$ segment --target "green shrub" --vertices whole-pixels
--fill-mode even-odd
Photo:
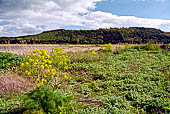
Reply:
[[[24,106],[28,109],[44,109],[42,110],[46,113],[60,113],[67,112],[71,111],[71,105],[69,104],[72,98],[72,96],[65,96],[58,92],[53,90],[51,87],[47,86],[43,86],[40,88],[32,91],[27,94],[26,94],[21,97],[23,102],[23,106]]]
[[[131,48],[139,50],[141,49],[141,46],[140,45],[136,45]]]
[[[6,53],[2,52],[0,52],[0,71],[1,71],[6,68],[9,68],[10,67],[19,65],[23,58],[23,56],[16,55],[9,53],[4,52]]]
[[[47,113],[43,113],[45,112],[41,109],[31,109],[24,111],[23,114],[45,114]]]
[[[141,47],[143,48],[141,49],[148,50],[146,51],[151,50],[155,50],[155,48],[153,44],[148,44]]]
[[[168,49],[168,45],[164,44],[160,46],[162,49]]]

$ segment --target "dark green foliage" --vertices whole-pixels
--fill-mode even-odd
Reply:
[[[27,36],[19,37],[12,37],[14,38],[8,37],[1,37],[0,39],[0,43],[3,44],[8,44],[6,43],[15,44],[21,44],[25,43],[30,44],[53,44],[57,43],[82,44],[102,44],[113,43],[111,44],[120,43],[140,43],[138,44],[145,43],[166,43],[166,44],[170,43],[170,33],[161,31],[161,30],[156,29],[152,28],[134,27],[131,27],[129,28],[113,28],[107,29],[87,30],[67,30],[61,29],[50,31],[44,32],[40,34]]]
[[[70,100],[71,102],[72,96],[65,96],[58,92],[53,90],[53,89],[47,86],[43,86],[43,87],[37,89],[30,92],[22,97],[24,107],[25,106],[27,107],[25,108],[32,109],[43,109],[44,111],[44,112],[48,113],[52,113],[67,112],[71,111],[71,105],[69,105]]]
[[[15,66],[19,65],[22,60],[23,56],[16,55],[9,53],[0,52],[0,71],[1,71],[6,68],[8,68],[12,66]]]
[[[162,47],[160,48],[164,49],[168,49],[168,45],[164,44],[160,46]]]
[[[148,44],[144,44],[146,45],[136,45],[131,48],[139,50],[153,51],[155,50],[156,51],[160,50],[161,48],[164,49],[164,46],[163,45],[159,46],[161,45]]]
[[[21,113],[25,111],[25,108],[21,108],[20,105],[20,101],[19,97],[13,97],[9,99],[0,98],[0,114],[23,114]]]

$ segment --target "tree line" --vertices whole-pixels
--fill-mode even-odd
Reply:
[[[55,44],[59,43],[78,44],[103,44],[110,43],[114,44],[119,43],[132,43],[130,44],[136,43],[140,43],[138,44],[145,43],[163,43],[167,44],[170,43],[170,33],[168,32],[164,32],[158,29],[151,28],[137,27],[131,27],[129,28],[114,28],[104,29],[102,28],[94,30],[69,30],[61,29],[49,31],[46,31],[39,34],[33,35],[24,36],[16,37],[0,37],[0,44]]]

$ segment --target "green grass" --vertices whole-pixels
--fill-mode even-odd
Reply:
[[[90,51],[73,53],[71,52],[67,54],[71,60],[71,69],[66,72],[69,74],[69,80],[62,83],[62,87],[58,88],[54,86],[53,89],[60,92],[64,95],[69,95],[73,96],[73,100],[71,102],[72,113],[85,114],[130,114],[159,113],[170,113],[170,56],[168,50],[148,51],[144,50],[130,49],[124,50],[118,50],[114,52],[110,52],[98,51],[96,55],[92,55]],[[19,108],[22,110],[22,106],[19,99],[21,97],[19,96],[6,100],[0,99],[0,113],[6,109],[10,111]],[[145,56],[150,53],[153,56]],[[14,104],[18,102],[18,105]]]
[[[85,113],[88,109],[88,113],[116,113],[153,113],[160,112],[165,113],[170,112],[170,98],[169,100],[170,94],[170,80],[169,82],[170,74],[170,56],[165,52],[159,51],[148,51],[142,50],[138,51],[134,49],[130,49],[125,51],[119,51],[120,54],[98,52],[98,55],[90,55],[90,52],[75,54],[70,54],[72,61],[72,67],[73,69],[69,72],[72,78],[70,82],[66,87],[70,89],[69,85],[73,85],[71,89],[75,96],[77,104],[81,107],[78,112]],[[153,56],[146,56],[149,52]],[[102,111],[98,111],[102,109]]]

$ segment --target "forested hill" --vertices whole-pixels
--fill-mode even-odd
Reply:
[[[0,43],[3,44],[25,44],[23,43],[32,44],[47,44],[51,43],[52,44],[57,43],[61,43],[80,44],[92,44],[115,43],[170,43],[170,32],[164,32],[158,29],[151,28],[135,27],[131,27],[129,28],[113,28],[107,29],[87,30],[68,30],[60,29],[51,31],[47,31],[36,35],[32,35],[19,37],[0,37]]]

